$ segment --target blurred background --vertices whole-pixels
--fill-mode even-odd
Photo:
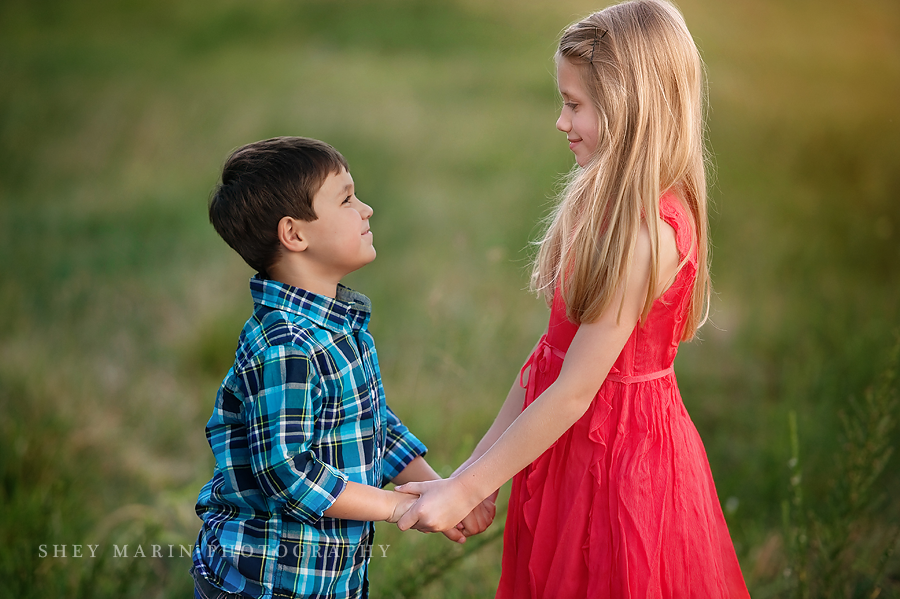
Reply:
[[[193,542],[200,524],[192,505],[213,467],[203,428],[251,305],[246,282],[253,273],[215,234],[207,219],[206,202],[227,153],[243,143],[282,134],[326,139],[348,157],[360,198],[371,205],[378,259],[347,282],[371,297],[384,382],[391,406],[430,447],[429,460],[446,476],[465,458],[489,425],[548,316],[547,308],[526,290],[530,245],[573,158],[555,124],[559,107],[552,58],[558,33],[569,23],[603,6],[582,0],[403,0],[287,1],[4,0],[0,7],[0,593],[4,597],[190,597],[189,560],[178,549]],[[897,348],[900,311],[900,6],[896,1],[683,0],[680,5],[709,68],[713,314],[697,341],[683,345],[676,365],[682,394],[704,442],[745,577],[754,597],[899,597],[900,470],[889,452],[898,445]],[[391,546],[370,565],[373,597],[492,597],[499,575],[503,512],[489,532],[457,548],[438,535],[404,534],[380,524],[376,543]],[[100,545],[95,558],[73,556],[75,544]],[[129,544],[129,558],[115,557],[111,548]]]

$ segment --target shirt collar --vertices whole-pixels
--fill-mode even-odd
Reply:
[[[340,284],[337,288],[336,299],[314,293],[257,275],[250,279],[250,288],[254,303],[303,316],[321,327],[340,333],[363,330],[367,325],[371,315],[371,302],[366,296]]]

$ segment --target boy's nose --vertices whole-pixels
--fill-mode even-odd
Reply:
[[[365,203],[360,201],[361,207],[360,211],[360,215],[367,220],[373,215],[374,211],[372,207]]]

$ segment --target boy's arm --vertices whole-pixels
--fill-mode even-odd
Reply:
[[[364,521],[379,521],[396,522],[403,513],[413,504],[417,496],[382,489],[349,481],[333,503],[323,514],[328,517]],[[441,478],[425,460],[423,456],[417,456],[392,482],[398,485],[407,482],[415,482],[440,479]]]
[[[396,523],[399,519],[416,500],[417,496],[382,489],[349,481],[344,489],[337,497],[330,507],[324,511],[324,515],[333,518],[363,521],[383,521]]]

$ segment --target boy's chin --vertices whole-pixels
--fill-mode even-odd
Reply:
[[[350,272],[354,272],[370,264],[375,260],[376,256],[376,252],[373,247],[370,254],[364,258],[362,258],[357,266]]]

